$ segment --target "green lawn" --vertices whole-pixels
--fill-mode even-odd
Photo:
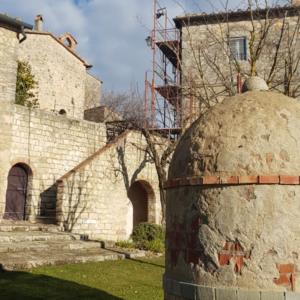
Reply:
[[[155,300],[163,299],[162,284],[162,277],[164,270],[164,257],[144,260],[133,260],[111,261],[104,262],[50,267],[45,267],[34,269],[29,272],[0,272],[0,299],[10,300],[45,299],[53,299],[57,300],[70,299],[74,300],[78,299],[83,300],[97,299],[114,300],[122,299],[135,300],[133,299],[142,300],[144,299]]]

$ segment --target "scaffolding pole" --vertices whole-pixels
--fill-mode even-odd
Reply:
[[[151,79],[147,71],[145,75],[145,102],[144,106],[145,114],[145,126],[154,130],[156,129],[161,132],[165,132],[170,131],[179,132],[181,127],[181,100],[180,77],[180,34],[173,21],[169,19],[167,9],[161,6],[158,0],[153,0],[153,26],[150,34],[147,39],[147,43],[152,51],[152,56]]]

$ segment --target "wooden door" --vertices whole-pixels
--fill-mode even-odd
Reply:
[[[27,190],[28,178],[28,174],[26,170],[20,165],[15,165],[10,171],[8,177],[8,183],[6,195],[6,202],[5,213],[4,218],[9,219],[20,220],[24,220],[25,214],[25,209]]]

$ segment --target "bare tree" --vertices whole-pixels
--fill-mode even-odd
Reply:
[[[127,92],[122,92],[108,91],[103,93],[102,100],[103,105],[107,106],[113,113],[117,113],[123,120],[130,121],[140,127],[144,121],[144,107],[143,100],[141,96],[137,85],[134,86],[132,85]]]

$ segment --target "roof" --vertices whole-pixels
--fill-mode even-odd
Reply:
[[[90,73],[91,72],[87,72],[87,76],[88,74],[91,78],[92,76],[93,78],[101,83],[103,83],[103,80],[99,78],[95,75]]]
[[[251,20],[251,10],[241,10],[225,12],[221,12],[208,14],[204,13],[196,14],[189,14],[182,16],[175,17],[174,20],[176,27],[179,29],[186,26],[194,25],[217,24],[217,23],[232,22]],[[261,19],[266,17],[267,14],[269,18],[283,18],[286,12],[290,16],[298,16],[300,12],[300,6],[282,6],[278,7],[274,7],[267,9],[257,9],[252,11],[254,19]]]
[[[33,27],[32,25],[21,21],[16,18],[13,18],[5,14],[0,14],[0,26],[3,27],[7,27],[7,28],[15,30],[19,32],[20,31],[22,31],[22,29],[32,29]]]
[[[77,53],[73,51],[60,40],[50,32],[38,31],[33,31],[30,30],[26,31],[26,34],[30,34],[43,35],[50,36],[52,38],[61,45],[68,51],[83,63],[85,67],[89,69],[90,67],[91,69],[92,65],[87,63],[84,59],[80,57]]]

